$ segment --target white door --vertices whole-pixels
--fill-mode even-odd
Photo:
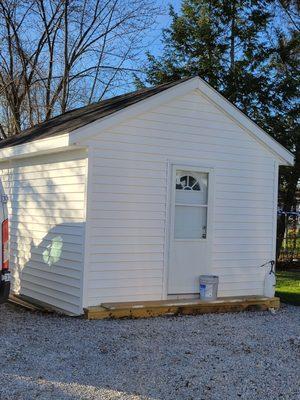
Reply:
[[[211,173],[207,170],[199,169],[188,167],[174,167],[172,173],[171,217],[169,264],[168,281],[168,294],[194,294],[199,293],[199,275],[209,273],[209,255],[210,250],[209,245],[211,232],[210,225],[210,204],[211,192],[210,188],[211,182]]]

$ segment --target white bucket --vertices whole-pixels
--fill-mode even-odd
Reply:
[[[199,279],[200,299],[206,301],[212,300],[216,300],[217,298],[218,286],[219,281],[219,277],[214,275],[200,275]]]

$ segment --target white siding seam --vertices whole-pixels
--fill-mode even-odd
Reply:
[[[164,239],[164,246],[163,259],[162,288],[162,292],[161,297],[163,300],[167,299],[168,293],[168,283],[169,261],[169,257],[170,237],[171,231],[170,227],[171,219],[171,212],[170,208],[171,196],[171,189],[170,184],[171,180],[172,168],[170,160],[166,160],[166,165],[165,173],[166,179],[166,184],[165,188],[166,192],[165,197],[165,216]]]
[[[274,196],[273,199],[273,247],[271,257],[272,260],[276,260],[276,256],[277,238],[277,218],[278,198],[278,189],[279,181],[278,183],[279,170],[279,166],[277,162],[278,161],[274,161],[274,166],[273,193]]]
[[[93,170],[93,159],[94,161],[93,153],[93,149],[90,147],[88,147],[87,159],[86,172],[86,180],[85,203],[85,219],[84,242],[83,274],[82,289],[82,308],[89,306],[88,297],[89,284],[90,256],[90,224],[89,224],[91,208],[91,200],[92,188],[91,181]]]
[[[85,182],[84,199],[83,203],[84,219],[83,218],[84,224],[82,236],[83,237],[82,252],[82,263],[81,274],[80,307],[80,311],[82,314],[84,305],[85,285],[85,268],[86,246],[86,238],[87,226],[86,228],[87,222],[87,211],[88,189],[88,185],[89,163],[89,152],[87,148],[87,156],[85,160]]]

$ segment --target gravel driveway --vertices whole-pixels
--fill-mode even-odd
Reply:
[[[73,400],[84,399],[162,399],[229,400],[242,399],[272,400],[279,399],[300,399],[299,383],[300,379],[300,307],[285,306],[275,315],[265,312],[146,319],[142,320],[92,321],[49,314],[32,313],[8,304],[0,306],[0,338],[1,342],[0,373],[0,400],[37,399]]]

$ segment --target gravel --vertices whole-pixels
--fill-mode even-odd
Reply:
[[[274,315],[268,312],[261,312],[160,318],[137,320],[88,321],[81,318],[73,318],[52,314],[33,313],[9,304],[0,306],[0,400],[51,399],[59,400],[138,399],[165,400],[172,399],[219,400],[249,399],[266,400],[300,399],[300,307],[285,306]]]

